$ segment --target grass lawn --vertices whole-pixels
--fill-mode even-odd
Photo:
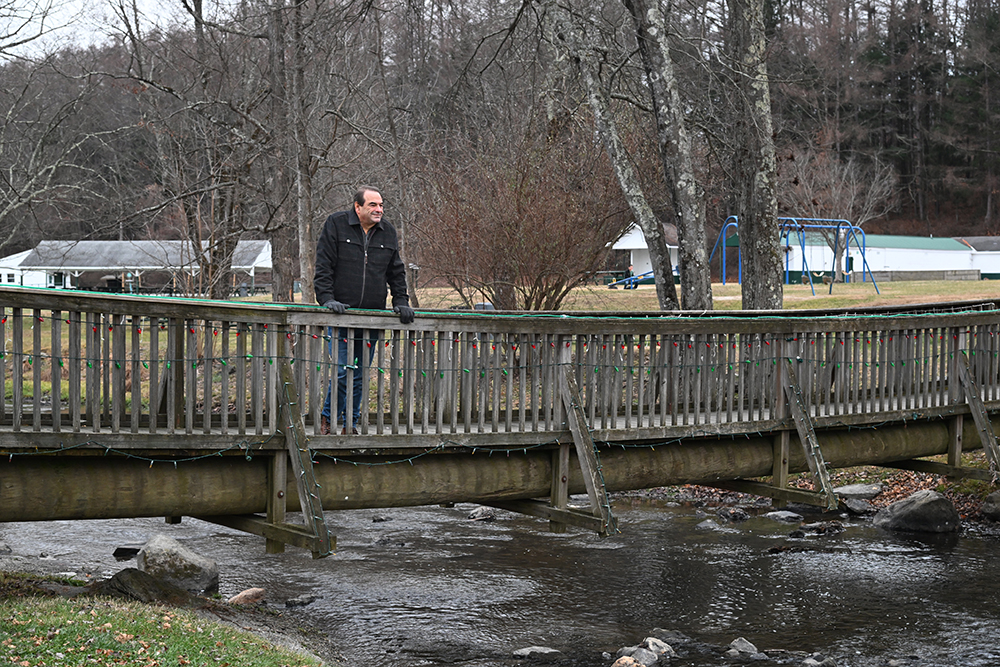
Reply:
[[[899,281],[878,284],[878,292],[872,282],[841,284],[831,285],[817,285],[814,292],[808,285],[785,285],[784,290],[784,308],[789,309],[818,309],[911,304],[1000,298],[1000,281]],[[599,311],[649,311],[659,309],[655,289],[652,285],[643,285],[634,290],[610,289],[605,286],[587,286],[574,289],[564,302],[562,310]],[[448,308],[460,304],[458,297],[450,288],[421,288],[417,294],[421,308],[431,309]],[[712,285],[715,310],[738,310],[741,305],[741,285],[732,283],[726,284],[717,283]]]
[[[40,595],[30,579],[18,574],[0,573],[0,663],[29,667],[39,666],[54,667],[82,665],[130,665],[150,667],[196,665],[225,665],[245,667],[312,667],[322,664],[313,657],[288,650],[254,635],[213,621],[187,610],[100,598],[78,597],[67,599],[57,596]]]

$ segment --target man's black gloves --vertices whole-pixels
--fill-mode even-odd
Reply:
[[[331,311],[336,314],[344,314],[348,308],[347,304],[340,302],[336,300],[329,300],[322,305]]]
[[[413,322],[415,315],[413,309],[408,306],[401,305],[393,307],[394,312],[399,315],[400,322],[403,324],[409,324]]]
[[[409,324],[413,322],[415,315],[413,309],[408,306],[394,306],[394,312],[399,316],[401,324]],[[334,300],[329,300],[322,305],[335,314],[344,314],[348,308],[347,304]]]

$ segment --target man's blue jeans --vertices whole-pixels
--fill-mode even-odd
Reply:
[[[356,428],[360,417],[360,408],[365,378],[362,377],[362,359],[367,351],[367,363],[369,367],[374,354],[379,332],[372,330],[338,328],[336,340],[337,344],[337,381],[338,385],[337,418],[340,424],[346,428],[347,424],[345,420],[347,388],[347,365],[353,366],[353,398],[351,426]],[[331,415],[332,382],[327,393],[322,415],[329,419]],[[332,336],[328,344],[328,350],[332,357],[333,349],[332,328],[328,328],[328,335]]]

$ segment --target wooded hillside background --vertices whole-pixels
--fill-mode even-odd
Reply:
[[[304,300],[310,300],[314,244],[326,214],[346,208],[357,184],[378,185],[386,202],[386,216],[401,229],[404,259],[419,268],[410,281],[444,281],[464,291],[470,303],[485,297],[514,307],[555,308],[566,291],[605,262],[606,248],[634,219],[595,121],[587,77],[592,75],[647,201],[660,223],[676,223],[672,166],[661,161],[648,61],[644,66],[631,4],[502,0],[350,1],[245,0],[227,5],[199,0],[165,0],[176,19],[120,0],[96,7],[98,29],[81,32],[82,21],[52,32],[64,15],[16,1],[0,8],[0,255],[23,250],[43,239],[189,239],[209,242],[202,266],[208,293],[221,296],[228,288],[228,259],[239,238],[270,238],[276,260],[275,299],[291,300],[293,280],[303,277]],[[763,4],[779,214],[844,218],[875,232],[944,236],[996,234],[1000,225],[997,197],[1000,87],[1000,3],[995,0],[770,0]],[[681,241],[709,247],[737,202],[735,133],[747,122],[739,69],[731,63],[733,2],[695,0],[661,4],[679,99],[676,116],[686,125],[706,229],[702,238]],[[582,37],[566,47],[569,25],[580,27]],[[556,6],[570,19],[552,21]]]

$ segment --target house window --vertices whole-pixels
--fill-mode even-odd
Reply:
[[[8,273],[7,276],[7,282],[10,283],[14,283],[16,282],[15,275],[14,273]]]

